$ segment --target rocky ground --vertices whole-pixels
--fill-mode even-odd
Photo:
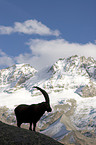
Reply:
[[[0,120],[0,145],[62,145],[62,144],[58,142],[51,138],[39,133],[31,131],[24,129],[19,128],[14,126],[8,125],[4,123],[3,124]]]

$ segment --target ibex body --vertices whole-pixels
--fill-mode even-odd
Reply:
[[[22,123],[30,123],[30,125],[29,129],[32,130],[32,123],[33,125],[33,131],[35,131],[36,125],[36,124],[40,119],[45,112],[45,111],[49,112],[53,111],[52,110],[50,106],[49,97],[47,93],[47,92],[42,89],[38,87],[33,87],[36,88],[41,91],[44,96],[46,101],[38,104],[34,104],[30,105],[22,104],[16,107],[14,111],[15,111],[16,118],[17,120],[17,126],[20,127]]]

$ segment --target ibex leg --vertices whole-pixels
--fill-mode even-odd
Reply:
[[[17,125],[20,129],[21,123],[20,122],[17,122]]]
[[[35,131],[36,125],[36,123],[33,123],[33,131]]]
[[[32,123],[30,123],[29,131],[30,129],[32,132]]]

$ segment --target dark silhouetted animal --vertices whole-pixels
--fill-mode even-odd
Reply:
[[[35,131],[36,125],[36,124],[40,119],[45,112],[45,111],[50,112],[53,110],[51,109],[50,104],[49,97],[46,91],[36,86],[32,87],[35,88],[36,88],[41,91],[44,96],[46,101],[38,104],[34,104],[30,105],[22,104],[17,106],[14,111],[15,111],[15,113],[17,121],[17,126],[20,127],[22,123],[30,123],[29,131],[30,130],[32,130],[32,123],[33,125],[33,131]]]

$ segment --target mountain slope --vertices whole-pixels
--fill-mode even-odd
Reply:
[[[34,76],[34,75],[37,71],[32,67],[28,64],[17,64],[19,65],[14,65],[11,67],[4,69],[0,70],[0,92],[4,91],[7,92],[11,93],[12,91],[17,90],[18,87],[21,87],[19,86],[31,77]]]
[[[8,144],[12,145],[10,144],[15,145],[22,145],[20,144],[25,145],[48,145],[52,144],[53,145],[62,145],[62,144],[56,141],[51,138],[46,136],[39,133],[38,133],[31,131],[19,128],[5,124],[1,122],[0,123],[0,144],[3,145],[10,145]]]
[[[89,58],[74,56],[71,57],[66,59],[59,59],[54,65],[49,68],[45,69],[47,70],[42,70],[42,71],[37,73],[35,77],[29,79],[25,84],[25,88],[30,91],[33,91],[32,88],[33,85],[39,85],[43,87],[44,88],[48,89],[48,91],[50,90],[49,94],[52,91],[62,92],[62,90],[67,89],[75,89],[75,93],[77,93],[81,96],[87,97],[96,96],[96,61],[92,58],[91,57]]]

